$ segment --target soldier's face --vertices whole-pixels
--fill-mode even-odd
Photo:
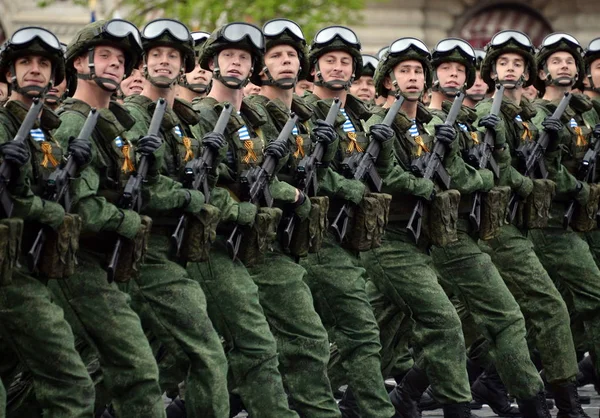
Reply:
[[[375,97],[375,86],[374,82],[373,77],[369,76],[363,76],[353,82],[350,88],[350,93],[364,101],[372,101]]]
[[[300,68],[300,63],[298,53],[295,48],[289,45],[279,45],[269,49],[264,57],[265,64],[274,80],[296,78]],[[261,70],[261,79],[267,80],[267,76]]]
[[[319,67],[324,81],[328,82],[336,80],[349,81],[354,71],[354,64],[352,56],[348,53],[343,51],[331,51],[321,56],[318,60]],[[313,68],[312,74],[316,75],[316,70]]]
[[[243,81],[250,76],[252,68],[252,54],[246,50],[230,48],[232,49],[225,49],[220,52],[218,56],[218,62],[221,75],[225,77],[233,77]],[[213,69],[214,65],[209,66]]]
[[[149,50],[146,56],[146,63],[149,76],[154,77],[165,77],[172,80],[178,77],[182,73],[183,65],[182,55],[178,49],[166,46],[160,46]]]
[[[421,62],[414,60],[408,60],[399,63],[394,67],[393,72],[395,78],[398,84],[399,89],[405,96],[408,100],[418,100],[425,88],[425,74]],[[384,79],[384,87],[389,90],[394,91],[394,87],[389,76]]]
[[[2,103],[7,100],[8,96],[8,86],[6,83],[0,82],[0,103]]]
[[[530,78],[526,68],[526,64],[525,60],[521,55],[513,53],[507,53],[499,56],[496,61],[495,66],[495,73],[492,69],[492,79],[496,80],[517,82],[522,75],[526,81]]]
[[[487,93],[488,87],[486,83],[483,80],[481,76],[480,71],[476,71],[476,76],[475,81],[472,87],[465,92],[469,95],[484,95]]]
[[[202,69],[198,63],[197,63],[193,71],[185,75],[188,83],[191,84],[204,84],[208,85],[212,78],[212,72]]]
[[[124,96],[136,95],[141,93],[143,90],[145,79],[144,75],[140,68],[137,68],[132,71],[131,75],[123,80],[120,85],[121,90]]]
[[[295,89],[295,93],[300,96],[302,96],[306,90],[312,90],[313,86],[313,83],[307,80],[300,80],[296,85]]]
[[[466,69],[464,65],[460,63],[456,62],[446,62],[441,64],[437,67],[436,72],[440,86],[444,88],[453,88],[457,89],[462,88],[466,81]]]
[[[122,50],[114,47],[101,45],[94,48],[94,67],[96,76],[100,78],[104,78],[112,80],[118,85],[123,79],[125,71],[125,56]],[[88,54],[85,53],[75,59],[74,64],[75,69],[78,73],[87,74],[91,73],[88,64]],[[107,89],[116,90],[117,86],[110,84],[104,84]]]
[[[14,65],[18,86],[23,87],[36,87],[45,88],[50,81],[52,66],[51,61],[47,58],[40,56],[30,55],[32,56],[23,56],[16,59]],[[8,81],[13,77],[9,70],[6,75]]]
[[[67,82],[66,77],[59,85],[55,86],[52,87],[49,91],[45,101],[48,103],[53,104],[57,102],[53,100],[53,96],[55,96],[59,98],[62,98],[67,88]]]
[[[595,88],[600,88],[600,58],[593,61],[590,65],[590,71],[591,79]]]
[[[549,56],[546,61],[547,70],[550,76],[560,84],[567,86],[571,84],[570,79],[577,77],[577,67],[575,59],[571,54],[565,51],[558,51]],[[548,75],[544,69],[540,69],[539,75],[542,80],[546,79]]]

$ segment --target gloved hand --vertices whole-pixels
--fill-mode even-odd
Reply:
[[[203,146],[208,147],[215,151],[219,151],[223,147],[226,145],[226,141],[224,135],[216,132],[210,132],[203,136],[202,142]]]
[[[594,127],[593,132],[593,136],[597,138],[600,137],[600,124],[598,124]]]
[[[155,153],[162,144],[162,140],[159,136],[153,135],[148,135],[150,136],[145,136],[139,139],[137,146],[137,152],[138,152],[144,155],[151,155]]]
[[[272,155],[275,159],[279,160],[288,154],[289,150],[286,143],[279,141],[272,141],[266,146],[264,151],[265,155]]]
[[[389,141],[393,137],[394,133],[392,129],[388,126],[383,124],[375,124],[370,127],[370,134],[371,138],[379,142],[384,142]]]
[[[452,126],[444,124],[434,125],[435,131],[435,135],[436,139],[448,146],[452,144],[456,136],[456,130]]]
[[[312,135],[317,142],[322,142],[326,145],[333,143],[336,139],[337,135],[335,130],[333,126],[325,121],[320,119],[315,122],[315,126],[312,131]]]
[[[30,158],[30,155],[28,147],[24,142],[16,142],[12,141],[0,145],[0,152],[3,156],[4,160],[15,164],[19,166],[22,166],[27,163]]]
[[[490,114],[481,118],[478,124],[480,127],[484,127],[490,129],[495,130],[496,126],[502,121],[498,115]]]
[[[546,131],[550,134],[554,134],[555,135],[563,128],[564,124],[558,119],[554,118],[550,116],[545,119],[542,123],[542,125],[545,131]]]
[[[68,148],[68,153],[71,155],[78,167],[84,166],[90,162],[92,155],[92,150],[90,141],[85,139],[74,139],[70,141]]]

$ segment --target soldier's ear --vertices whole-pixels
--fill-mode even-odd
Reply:
[[[541,80],[546,80],[547,78],[547,73],[542,69],[541,68],[538,72],[538,76],[540,79]]]
[[[393,86],[391,80],[392,79],[388,76],[386,76],[383,81],[383,86],[388,90],[392,90]]]
[[[87,55],[81,55],[77,57],[76,57],[74,61],[73,60],[73,65],[77,73],[84,73],[84,69],[88,67],[88,59]]]
[[[209,69],[210,67],[211,72],[214,71],[214,67],[215,67],[214,63],[214,59],[212,58],[211,58],[208,63]]]
[[[527,70],[526,68],[523,74],[523,77],[525,81],[528,81],[530,77],[529,71],[528,67]]]
[[[11,71],[9,70],[8,69],[5,73],[5,77],[7,81],[8,80],[9,84],[13,76]]]

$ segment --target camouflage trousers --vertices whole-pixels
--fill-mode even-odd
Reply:
[[[578,371],[576,355],[570,325],[569,314],[565,303],[549,275],[536,255],[531,241],[513,225],[505,225],[500,230],[499,237],[480,243],[480,246],[491,258],[507,286],[519,305],[525,319],[529,338],[533,347],[538,349],[547,380],[551,382],[561,382],[573,380]]]
[[[187,270],[191,278],[198,282],[206,295],[208,314],[218,332],[225,340],[229,371],[233,379],[233,383],[239,392],[249,415],[268,418],[298,418],[297,414],[290,410],[279,370],[277,345],[271,332],[262,307],[259,302],[259,291],[245,266],[238,260],[232,261],[228,254],[223,237],[219,236],[211,249],[210,260],[200,263],[188,263]]]
[[[206,298],[198,283],[190,279],[186,268],[168,259],[169,243],[168,234],[151,232],[147,253],[138,278],[130,281],[121,287],[132,297],[131,307],[138,313],[144,329],[148,329],[175,359],[179,376],[186,381],[186,412],[189,417],[198,418],[227,417],[229,409],[229,398],[227,388],[227,361],[219,338],[207,314]]]
[[[67,279],[50,281],[49,285],[65,313],[65,317],[78,337],[85,339],[92,349],[97,351],[104,378],[103,383],[112,398],[112,404],[118,416],[136,417],[166,417],[158,380],[158,369],[138,316],[129,306],[130,298],[115,285],[107,282],[106,273],[102,266],[105,262],[106,255],[80,248],[78,255],[79,264],[75,274]]]
[[[396,365],[398,358],[405,355],[406,342],[401,338],[410,338],[411,344],[423,357],[426,372],[438,401],[443,404],[463,403],[472,400],[466,369],[466,352],[459,317],[438,281],[431,258],[414,244],[412,239],[401,225],[393,225],[386,232],[381,247],[364,253],[364,264],[375,289],[371,288],[371,297],[377,320],[387,341],[383,345],[384,349],[400,349],[396,356],[388,353],[383,354],[390,368]],[[413,321],[414,328],[410,322],[403,324],[399,321]],[[392,331],[387,331],[385,327],[392,327]],[[404,330],[412,330],[409,336]]]
[[[578,234],[570,230],[565,230],[559,227],[530,230],[527,236],[532,240],[536,254],[549,274],[563,298],[570,312],[577,315],[584,326],[585,340],[592,356],[595,360],[600,350],[600,270],[596,264],[588,243]],[[600,362],[595,361],[596,372],[600,374]]]
[[[61,417],[91,417],[93,413],[94,399],[94,386],[80,357],[75,349],[73,332],[64,318],[62,309],[51,301],[51,294],[45,285],[22,270],[14,270],[11,283],[0,286],[0,334],[4,342],[15,356],[3,356],[1,362],[13,360],[18,362],[32,375],[36,401],[44,416],[56,418]],[[6,394],[3,389],[0,398],[0,416],[4,416]]]
[[[303,417],[339,417],[340,413],[333,396],[327,372],[329,357],[329,344],[328,335],[315,308],[310,290],[304,279],[307,273],[304,268],[280,251],[279,246],[275,243],[275,249],[266,253],[264,262],[248,269],[253,281],[258,287],[259,299],[272,333],[275,338],[279,355],[279,367],[291,406]]]
[[[300,262],[308,273],[306,280],[312,292],[316,309],[329,334],[329,340],[334,343],[339,351],[339,361],[331,366],[341,367],[340,371],[331,371],[330,377],[333,388],[346,384],[351,388],[359,408],[365,416],[376,417],[390,417],[395,413],[387,395],[381,371],[379,331],[365,288],[365,270],[361,267],[359,258],[351,254],[340,246],[334,239],[332,234],[327,234],[320,252],[311,254]]]
[[[2,383],[1,378],[0,381],[0,418],[5,418],[6,416],[6,392]]]

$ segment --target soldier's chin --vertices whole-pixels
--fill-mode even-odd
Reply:
[[[419,91],[417,92],[404,92],[403,94],[406,99],[410,101],[415,101],[419,100],[423,93],[423,91]]]
[[[559,77],[555,79],[555,83],[561,86],[565,86],[566,87],[570,86],[574,84],[574,79],[570,77]]]

